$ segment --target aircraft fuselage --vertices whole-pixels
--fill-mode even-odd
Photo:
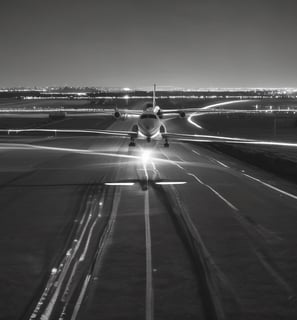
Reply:
[[[138,122],[138,128],[140,135],[142,135],[149,139],[152,138],[156,137],[160,132],[161,126],[162,128],[162,123],[158,116],[153,112],[147,111],[140,115]]]

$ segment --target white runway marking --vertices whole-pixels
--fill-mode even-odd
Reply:
[[[223,201],[231,208],[235,211],[239,211],[239,209],[237,208],[231,203],[226,199],[219,193],[214,189],[213,188],[202,181],[195,175],[191,173],[189,173],[187,174],[191,176],[201,184],[208,188],[209,189]]]
[[[297,200],[297,196],[295,195],[280,189],[267,183],[266,183],[263,181],[259,179],[253,177],[247,174],[243,173],[245,176],[266,186],[267,187],[276,191],[283,194],[296,200]]]
[[[222,166],[226,168],[231,168],[229,166],[220,161],[213,158],[211,159],[213,160]]]
[[[83,286],[77,301],[75,305],[74,311],[72,315],[71,320],[75,320],[76,318],[82,303],[84,297],[90,280],[91,275],[89,273],[85,279]]]
[[[145,305],[146,311],[146,320],[152,320],[153,318],[153,300],[152,269],[152,261],[151,240],[150,222],[149,207],[149,193],[148,189],[145,193],[144,202],[145,225],[146,255],[146,301]]]
[[[199,156],[201,156],[201,154],[194,150],[192,150],[192,152]]]

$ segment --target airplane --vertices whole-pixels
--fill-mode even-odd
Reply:
[[[104,110],[103,113],[109,115],[113,115],[117,119],[124,118],[125,115],[138,115],[138,122],[132,126],[131,131],[98,130],[79,130],[73,129],[69,130],[65,129],[10,129],[11,130],[4,129],[0,129],[0,132],[7,132],[9,135],[15,133],[15,134],[29,132],[45,132],[49,133],[51,132],[57,135],[57,133],[78,133],[101,134],[125,137],[130,137],[129,147],[136,147],[135,139],[146,139],[147,142],[151,142],[152,139],[161,140],[159,139],[164,139],[164,147],[169,147],[168,139],[169,137],[164,122],[161,120],[165,114],[178,114],[182,118],[184,118],[186,114],[183,110],[169,110],[163,111],[160,107],[156,105],[156,84],[154,84],[152,103],[147,103],[142,110],[121,110],[117,109],[111,110]]]
[[[156,84],[154,84],[153,91],[152,103],[147,103],[142,110],[120,110],[116,108],[113,110],[98,111],[99,114],[112,115],[117,119],[123,118],[127,115],[136,115],[138,118],[137,124],[133,125],[130,131],[103,130],[91,129],[44,129],[40,128],[34,129],[0,129],[0,132],[9,134],[30,133],[36,133],[41,132],[54,134],[55,136],[59,133],[66,134],[85,134],[106,135],[130,138],[129,147],[136,147],[135,139],[144,139],[148,142],[155,140],[160,140],[164,139],[164,147],[169,147],[169,139],[173,141],[192,142],[222,143],[241,144],[266,145],[297,147],[296,143],[272,141],[261,141],[253,139],[217,136],[217,135],[198,134],[168,133],[162,117],[169,115],[176,115],[183,119],[188,114],[192,115],[188,117],[188,121],[200,129],[201,127],[192,121],[191,117],[196,114],[205,112],[210,113],[209,106],[198,108],[174,109],[162,110],[156,103]],[[248,100],[235,101],[219,103],[211,106],[223,106],[237,103],[246,103]],[[245,112],[248,110],[228,110],[220,109],[220,112]],[[213,112],[218,112],[215,108]]]
[[[135,141],[138,137],[145,138],[149,143],[153,139],[162,138],[165,140],[164,147],[169,147],[168,138],[166,127],[164,123],[161,119],[163,118],[164,114],[179,114],[180,117],[184,118],[186,114],[181,110],[172,110],[162,111],[160,107],[156,105],[156,84],[154,84],[153,91],[153,98],[152,103],[147,103],[144,108],[142,112],[139,116],[137,124],[133,125],[131,133],[129,132],[130,136],[130,140],[129,147],[135,147]],[[117,108],[114,113],[114,117],[118,119],[122,117],[121,110],[120,112]],[[136,114],[137,111],[130,110],[125,112]]]

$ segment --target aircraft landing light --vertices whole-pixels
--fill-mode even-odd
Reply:
[[[133,186],[134,184],[134,182],[111,182],[109,183],[104,183],[105,185],[110,186]]]
[[[142,150],[141,158],[144,163],[145,163],[150,159],[151,155],[151,151],[149,150],[144,150],[143,152]]]
[[[180,185],[188,183],[184,181],[164,181],[162,182],[157,182],[154,184],[161,185]]]

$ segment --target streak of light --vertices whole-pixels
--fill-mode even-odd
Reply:
[[[172,133],[167,136],[174,138],[181,139],[184,137],[185,138],[201,138],[205,139],[206,138],[216,140],[225,140],[242,141],[258,141],[256,140],[243,138],[235,137],[221,136],[213,135],[195,134],[184,134],[180,133],[176,134],[174,133]]]
[[[252,100],[236,100],[234,101],[230,101],[218,103],[206,106],[201,108],[200,110],[205,110],[212,109],[212,108],[225,106],[239,103],[248,102]],[[192,117],[197,116],[202,114],[198,111],[193,113],[187,118],[187,120],[188,122],[199,129],[203,129],[203,127],[192,120]]]
[[[37,145],[23,144],[12,144],[0,143],[0,150],[43,150],[48,151],[65,152],[82,154],[96,156],[103,156],[110,157],[125,158],[139,160],[141,160],[141,156],[137,156],[124,154],[114,153],[99,152],[95,152],[91,150],[81,149],[66,148],[58,147],[53,147]],[[156,158],[152,158],[150,159],[157,162],[161,162],[168,163],[168,162],[173,163],[173,161],[168,159]]]
[[[196,138],[196,140],[194,135],[193,138],[178,138],[177,140],[181,141],[190,142],[208,142],[223,143],[242,144],[261,145],[266,146],[264,145],[271,146],[275,146],[292,147],[296,148],[297,147],[297,143],[284,142],[270,141],[262,141],[245,139],[237,140],[231,140],[230,138],[224,137],[219,137],[206,139],[198,138]]]
[[[187,119],[188,122],[199,129],[203,129],[204,128],[192,120],[192,117],[200,114],[198,113],[200,112],[195,112],[191,114]]]
[[[266,186],[267,187],[276,191],[283,194],[296,200],[297,200],[297,196],[295,195],[278,188],[267,183],[261,180],[247,174],[243,173],[245,176]]]
[[[157,182],[154,184],[161,185],[182,185],[188,183],[184,181],[164,181],[162,182]]]
[[[99,156],[106,156],[135,159],[139,159],[141,157],[137,156],[128,155],[124,154],[112,153],[99,152],[90,150],[82,149],[67,148],[57,147],[53,147],[37,145],[23,144],[7,144],[3,143],[5,144],[0,144],[0,149],[9,150],[38,150],[55,151],[59,151],[66,152],[83,154]]]
[[[13,133],[32,132],[36,132],[55,133],[71,133],[90,134],[98,134],[111,135],[116,136],[114,135],[122,136],[126,137],[129,136],[129,133],[125,131],[121,131],[101,130],[88,130],[68,129],[19,129],[0,129],[0,132],[7,132],[8,134]]]
[[[232,100],[234,101],[230,101],[218,103],[206,106],[201,108],[201,110],[205,110],[210,109],[217,107],[219,107],[229,105],[240,103],[243,103],[248,102],[253,100]]]
[[[134,182],[110,182],[108,183],[104,183],[105,185],[110,186],[133,186],[134,184]]]

